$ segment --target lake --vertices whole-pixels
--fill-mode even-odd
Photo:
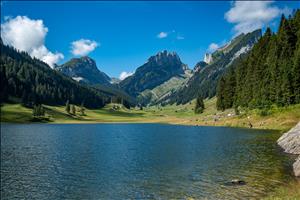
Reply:
[[[1,124],[1,199],[136,199],[185,199],[189,198],[200,199],[235,199],[258,198],[292,179],[292,175],[289,167],[291,160],[279,150],[275,142],[279,135],[275,132],[235,128],[183,126],[154,124],[35,124],[27,125]],[[241,179],[247,184],[231,186],[226,183],[233,179]]]

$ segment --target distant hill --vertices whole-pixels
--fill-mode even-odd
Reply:
[[[75,80],[79,82],[83,82],[91,85],[98,84],[109,85],[111,81],[111,78],[103,72],[102,72],[98,69],[95,61],[91,58],[87,56],[83,56],[85,57],[77,58],[73,58],[69,61],[60,66],[56,67],[55,69],[70,77]]]
[[[224,46],[218,49],[210,55],[205,55],[205,59],[209,61],[209,63],[204,62],[200,62],[195,66],[193,75],[186,83],[181,89],[177,90],[162,99],[161,98],[161,102],[175,103],[179,104],[183,104],[188,102],[200,95],[204,98],[210,98],[216,95],[216,91],[217,83],[219,79],[225,72],[228,67],[233,63],[235,59],[244,54],[250,51],[253,46],[258,40],[261,36],[261,30],[257,30],[247,34],[242,34],[238,36]]]
[[[142,92],[146,90],[150,90],[154,88],[167,81],[173,77],[178,76],[183,76],[188,67],[182,63],[178,55],[174,52],[171,53],[166,51],[162,51],[155,55],[150,57],[145,64],[137,68],[133,75],[128,77],[119,83],[120,88],[122,89],[132,96],[136,97]]]

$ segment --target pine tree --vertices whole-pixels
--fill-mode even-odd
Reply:
[[[203,113],[205,107],[204,106],[204,102],[202,97],[200,95],[196,100],[195,109],[194,110],[196,114],[201,113]]]
[[[76,109],[75,105],[72,105],[71,108],[73,116],[74,115],[76,115]]]
[[[274,35],[268,27],[265,34],[259,40],[245,58],[235,66],[233,64],[234,70],[230,67],[227,71],[219,80],[217,94],[217,107],[220,111],[233,106],[238,107],[243,107],[256,108],[264,110],[269,109],[272,104],[276,104],[279,106],[286,106],[291,104],[300,103],[300,10],[297,10],[294,16],[287,19],[283,15],[281,19],[280,25],[277,33]]]
[[[69,100],[67,100],[65,109],[67,113],[70,113],[70,107]]]
[[[85,111],[84,104],[82,101],[80,108],[80,113],[83,117],[85,115]]]

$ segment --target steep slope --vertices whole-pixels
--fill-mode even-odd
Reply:
[[[192,75],[192,74],[191,70],[186,70],[184,75],[177,75],[172,77],[168,80],[152,89],[147,89],[140,93],[138,97],[138,102],[139,102],[144,105],[151,104],[149,105],[154,105],[159,103],[164,104],[168,103],[167,102],[163,102],[162,99],[170,94],[175,91],[179,90],[188,80]]]
[[[182,63],[178,55],[174,52],[171,53],[166,51],[162,51],[155,55],[156,56],[151,56],[145,64],[139,67],[133,75],[120,82],[120,88],[127,92],[129,94],[136,97],[142,92],[147,89],[152,89],[168,80],[173,77],[180,75],[184,75],[187,68],[185,64]]]
[[[78,58],[74,58],[64,64],[60,66],[56,67],[56,69],[66,75],[79,82],[82,82],[93,85],[98,84],[110,85],[111,78],[103,72],[102,72],[97,68],[96,63],[94,60],[89,57],[85,56],[84,57]]]
[[[165,97],[162,101],[167,101],[172,104],[172,103],[183,104],[188,102],[200,95],[204,97],[212,97],[216,95],[216,89],[217,83],[220,77],[233,62],[236,58],[243,54],[247,53],[253,46],[261,36],[261,30],[257,30],[247,34],[241,34],[226,45],[220,48],[214,52],[211,56],[210,64],[205,66],[202,62],[202,67],[195,67],[195,72],[191,78],[188,81],[184,87],[177,91]]]
[[[86,107],[93,108],[103,107],[105,103],[109,99],[109,95],[105,92],[84,86],[52,69],[45,63],[37,59],[32,59],[26,52],[20,52],[13,48],[3,44],[1,39],[0,47],[1,47],[0,71],[1,79],[1,102],[10,101],[14,101],[21,102],[26,105],[31,106],[36,103],[41,103],[51,105],[64,105],[68,99],[70,103],[79,105],[83,103]]]
[[[247,57],[247,58],[238,63],[234,70],[229,70],[220,78],[217,95],[218,99],[217,104],[218,109],[223,110],[235,106],[264,109],[264,113],[267,113],[273,103],[279,106],[286,106],[300,103],[300,10],[297,10],[293,16],[291,16],[287,19],[283,16],[282,16],[279,28],[277,33],[272,33],[271,29],[267,29],[264,35],[254,46]]]

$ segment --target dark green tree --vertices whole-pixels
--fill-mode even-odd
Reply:
[[[71,111],[72,115],[76,115],[76,109],[75,105],[72,105],[71,107]]]
[[[200,95],[196,100],[195,107],[194,111],[196,114],[203,113],[205,107],[204,106],[204,102],[202,97]]]
[[[66,103],[65,109],[67,113],[70,113],[70,108],[71,110],[70,106],[69,101],[68,99]]]

